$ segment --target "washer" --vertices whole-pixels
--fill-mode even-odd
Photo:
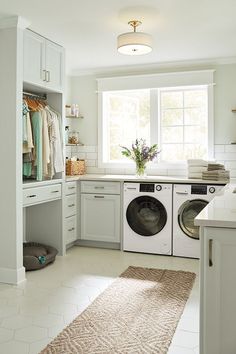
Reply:
[[[128,183],[124,183],[124,211],[123,250],[128,251],[159,254],[171,255],[172,241],[171,233],[172,227],[172,184],[140,183]]]
[[[223,185],[204,185],[202,184],[186,185],[176,184],[173,189],[173,255],[192,258],[200,258],[200,252],[199,227],[194,225],[194,219],[208,203],[223,187]]]

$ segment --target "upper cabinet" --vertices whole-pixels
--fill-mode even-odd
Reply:
[[[60,92],[63,91],[64,81],[64,48],[33,32],[29,30],[25,30],[24,39],[24,82],[47,88],[51,90]]]

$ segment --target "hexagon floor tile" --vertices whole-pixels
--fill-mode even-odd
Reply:
[[[67,257],[58,257],[53,264],[41,270],[33,272],[27,272],[26,276],[28,281],[17,286],[0,284],[0,353],[9,354],[37,354],[68,324],[84,310],[91,302],[100,293],[122,272],[130,265],[159,268],[180,269],[194,272],[198,275],[199,262],[197,260],[176,258],[154,255],[129,253],[113,250],[79,247],[73,247],[67,251]],[[170,348],[168,354],[198,354],[198,333],[199,289],[199,278],[197,277],[192,293],[186,307]]]
[[[19,329],[15,331],[15,339],[18,340],[29,343],[32,343],[40,340],[45,339],[48,337],[48,332],[46,328],[42,328],[37,326],[31,325],[33,326],[29,326],[22,329]]]

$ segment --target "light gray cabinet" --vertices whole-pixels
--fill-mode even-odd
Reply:
[[[77,229],[77,210],[78,212],[77,203],[77,185],[76,181],[72,181],[74,182],[66,182],[65,187],[64,208],[64,236],[65,244],[66,246],[77,240],[78,236]]]
[[[235,274],[236,254],[236,229],[226,228],[204,227],[201,231],[201,278],[200,282],[201,288],[201,293],[200,332],[200,352],[206,354],[220,354],[224,353],[231,354],[236,354],[236,338],[235,334],[236,318],[236,307],[235,303],[236,295],[236,278]]]
[[[81,183],[81,240],[94,241],[110,243],[120,243],[120,182],[85,182],[87,181]],[[93,192],[97,190],[97,194]]]
[[[25,82],[59,92],[63,91],[64,79],[64,49],[60,46],[33,32],[29,30],[25,30],[24,37],[24,73],[23,77]]]

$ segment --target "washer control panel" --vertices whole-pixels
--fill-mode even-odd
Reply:
[[[155,190],[155,185],[152,183],[140,183],[140,190],[138,191],[143,192],[154,192]]]
[[[162,186],[160,185],[156,185],[156,191],[161,191],[162,190]]]

